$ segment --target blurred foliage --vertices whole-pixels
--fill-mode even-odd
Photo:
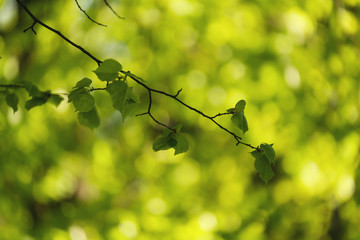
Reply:
[[[214,115],[231,107],[240,99],[246,99],[249,129],[243,140],[256,145],[264,142],[273,143],[277,153],[276,176],[267,186],[255,174],[254,161],[246,147],[235,146],[234,140],[208,121],[162,96],[154,97],[154,114],[164,122],[172,125],[183,123],[183,132],[190,141],[190,152],[174,156],[172,151],[152,152],[152,141],[164,130],[146,117],[131,117],[122,122],[120,113],[113,111],[111,100],[106,93],[96,92],[95,96],[102,122],[100,128],[92,131],[79,125],[73,107],[64,101],[56,108],[51,105],[24,110],[26,91],[19,98],[20,107],[14,115],[2,95],[0,105],[0,239],[52,239],[56,240],[139,239],[199,239],[203,240],[240,239],[360,239],[360,169],[359,165],[360,135],[359,113],[360,109],[359,53],[360,0],[305,0],[301,1],[227,0],[223,1],[169,0],[138,0],[108,1],[124,20],[118,19],[101,0],[78,1],[90,16],[109,27],[101,27],[88,20],[73,1],[24,1],[37,17],[54,27],[101,59],[115,58],[127,69],[144,78],[152,87],[174,93],[183,87],[180,97],[186,102],[210,114]],[[31,18],[12,0],[0,0],[0,83],[7,84],[17,81],[31,81],[43,91],[68,92],[82,77],[94,78],[95,62],[41,26],[35,25],[36,34],[21,32],[32,24]],[[133,84],[142,101],[146,103],[146,92]],[[221,122],[235,131],[230,119],[225,116]],[[99,88],[105,83],[97,81]]]

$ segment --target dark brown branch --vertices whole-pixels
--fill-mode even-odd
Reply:
[[[87,14],[85,10],[84,11],[78,2],[78,0],[75,0],[76,4],[80,11],[81,11],[86,15],[88,19],[96,24],[101,25],[99,26],[107,27],[107,25],[102,24],[98,22],[93,19]]]
[[[108,0],[104,0],[105,5],[111,10],[114,14],[115,15],[120,19],[126,19],[123,17],[119,16],[107,1]]]
[[[61,32],[47,25],[41,21],[36,17],[32,14],[32,13],[20,0],[16,0],[20,6],[24,9],[33,20],[34,21],[33,25],[35,25],[37,23],[49,30],[57,34],[58,35],[67,42],[81,51],[92,59],[99,65],[103,62],[101,61],[87,51],[82,47],[73,42],[62,34]]]

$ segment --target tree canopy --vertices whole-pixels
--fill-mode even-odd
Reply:
[[[44,1],[0,0],[0,239],[54,239],[59,240],[94,239],[359,239],[360,233],[357,226],[360,214],[359,122],[360,100],[359,73],[359,24],[360,2],[353,0],[340,1],[320,0],[292,1],[212,1],[180,0],[132,1],[86,0]]]

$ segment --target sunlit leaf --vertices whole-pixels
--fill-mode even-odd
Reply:
[[[122,69],[122,65],[120,63],[113,59],[108,59],[104,61],[94,72],[101,81],[113,81],[117,78],[119,73]]]
[[[5,98],[6,102],[8,105],[9,106],[13,109],[14,113],[18,110],[18,104],[19,100],[17,95],[14,93],[8,93]]]

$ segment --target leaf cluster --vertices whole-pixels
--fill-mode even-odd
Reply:
[[[25,102],[25,110],[29,110],[35,107],[40,106],[48,102],[56,106],[56,107],[65,99],[61,95],[52,93],[48,90],[49,91],[40,91],[38,87],[30,82],[26,82],[22,83],[21,82],[17,84],[2,85],[5,89],[5,91],[1,93],[5,94],[5,101],[9,107],[13,108],[14,114],[18,110],[19,100],[18,95],[16,91],[20,89],[24,89],[27,91],[30,98]]]

